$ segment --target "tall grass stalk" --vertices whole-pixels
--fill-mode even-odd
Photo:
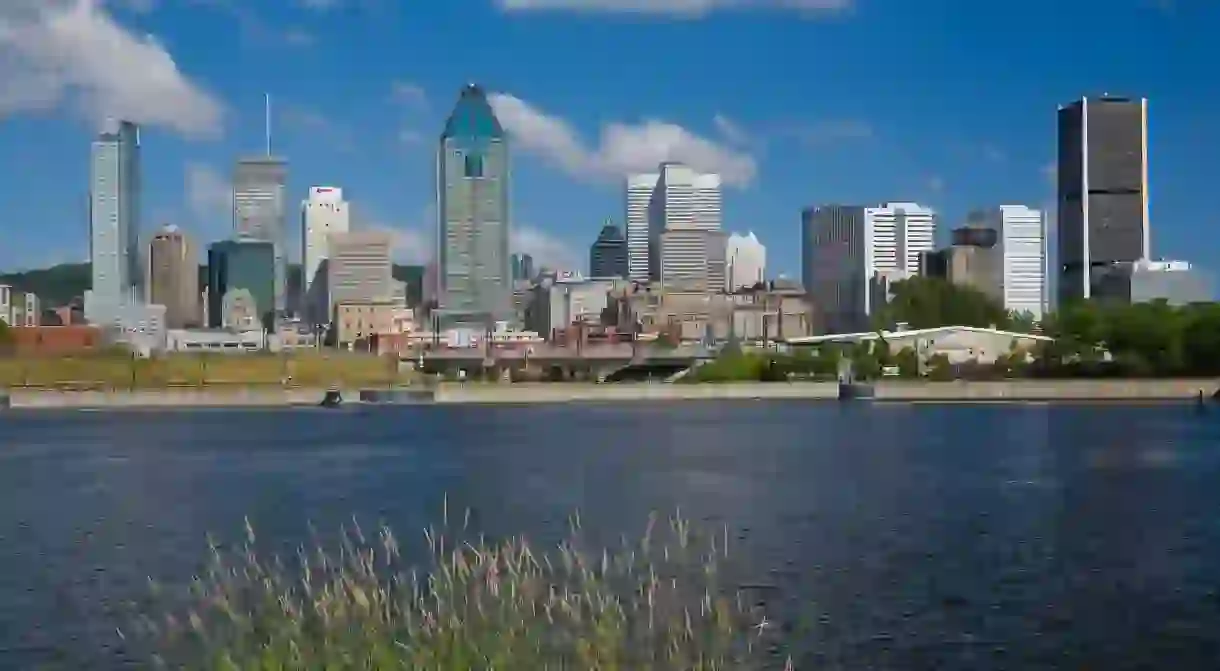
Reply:
[[[702,671],[762,668],[767,665],[767,620],[739,594],[721,584],[720,566],[728,556],[727,533],[701,536],[678,514],[661,523],[654,514],[638,542],[621,541],[618,547],[591,551],[582,544],[579,516],[572,517],[569,537],[549,552],[536,549],[522,536],[494,543],[468,533],[469,511],[460,530],[450,530],[447,523],[424,531],[428,561],[421,571],[407,566],[393,532],[382,526],[371,539],[353,521],[333,547],[298,548],[292,560],[260,556],[248,520],[245,543],[227,549],[211,541],[208,566],[190,585],[190,605],[162,618],[141,617],[141,630],[153,644],[154,665],[165,668],[208,669],[393,669],[534,671],[569,669]]]

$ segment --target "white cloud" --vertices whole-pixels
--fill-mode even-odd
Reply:
[[[681,161],[700,171],[718,173],[727,185],[743,186],[751,182],[757,173],[757,164],[753,156],[707,139],[675,124],[657,120],[646,120],[639,124],[610,123],[602,128],[598,145],[590,148],[567,121],[547,114],[515,96],[499,93],[488,96],[496,115],[519,149],[539,155],[557,167],[577,177],[619,179],[628,174],[655,170],[659,163],[666,161]]]
[[[814,14],[834,13],[849,9],[854,5],[854,0],[496,0],[499,7],[505,11],[561,11],[647,14],[694,18],[701,17],[718,10],[783,10]]]
[[[232,190],[231,182],[219,172],[207,165],[196,163],[190,163],[186,165],[184,189],[187,207],[197,223],[207,230],[219,231],[228,228],[231,224]]]
[[[0,115],[51,109],[71,100],[91,122],[100,124],[109,118],[123,118],[146,125],[163,127],[193,137],[215,136],[221,131],[223,111],[221,104],[208,92],[186,78],[164,46],[151,36],[137,36],[118,23],[103,7],[100,0],[2,0],[0,8]]]
[[[510,247],[514,253],[529,254],[534,260],[536,266],[559,270],[582,270],[585,264],[581,253],[570,245],[548,233],[532,226],[514,225],[511,231]]]
[[[1058,179],[1058,169],[1057,162],[1051,161],[1043,166],[1041,169],[1042,174],[1047,183],[1053,186],[1057,185]]]
[[[419,85],[410,82],[397,80],[391,83],[391,98],[398,102],[410,105],[422,107],[427,107],[429,102],[427,94],[424,88]]]
[[[713,122],[717,130],[729,143],[740,146],[747,146],[753,143],[753,139],[750,133],[741,126],[724,115],[716,114],[713,118]]]
[[[396,263],[419,265],[427,264],[432,256],[435,207],[430,204],[421,209],[416,219],[407,221],[395,221],[382,217],[379,212],[356,204],[352,209],[352,225],[354,229],[376,231],[390,235],[393,242],[393,258]]]

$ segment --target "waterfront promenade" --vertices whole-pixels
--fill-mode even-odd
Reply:
[[[575,402],[616,402],[710,400],[832,400],[838,397],[836,382],[799,382],[787,383],[664,384],[496,383],[445,383],[434,388],[430,402],[440,404],[529,404]],[[1197,398],[1200,392],[1209,397],[1217,387],[1216,381],[1201,379],[1124,379],[1120,380],[1017,380],[986,382],[880,382],[875,387],[877,400],[904,402],[1136,401],[1188,401]],[[317,405],[325,393],[325,388],[250,387],[246,388],[113,391],[59,391],[16,389],[9,393],[12,408],[92,408],[103,409],[173,407],[280,407]],[[359,399],[358,387],[343,391],[344,399]]]

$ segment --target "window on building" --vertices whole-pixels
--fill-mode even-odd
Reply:
[[[478,155],[467,154],[464,158],[464,176],[470,178],[483,178],[483,164],[482,157]]]

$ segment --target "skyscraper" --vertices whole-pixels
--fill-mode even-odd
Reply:
[[[827,325],[832,332],[872,329],[871,318],[888,299],[889,283],[919,274],[922,256],[934,249],[936,215],[932,210],[913,203],[891,203],[878,207],[828,205],[806,209],[802,214],[802,279],[810,298],[822,313]]]
[[[121,121],[114,130],[102,133],[93,141],[90,174],[90,234],[91,290],[86,297],[86,319],[97,322],[111,320],[122,305],[136,301],[142,281],[139,248],[141,182],[139,128],[131,122]]]
[[[625,208],[626,236],[628,252],[628,279],[638,282],[646,282],[652,279],[652,270],[650,250],[653,242],[649,216],[651,199],[660,177],[657,173],[634,174],[627,178],[625,185]]]
[[[166,309],[165,322],[167,328],[180,329],[201,325],[198,257],[194,245],[188,236],[175,226],[165,226],[149,241],[145,284],[147,301],[152,304],[164,305]]]
[[[621,229],[615,225],[608,219],[590,249],[589,273],[591,277],[618,277],[627,279],[629,270],[628,243]]]
[[[362,303],[385,302],[392,300],[394,293],[391,256],[392,240],[389,234],[377,231],[333,233],[329,238],[328,285],[331,311],[340,303]]]
[[[531,280],[535,278],[536,272],[533,256],[525,253],[513,253],[511,256],[511,278],[514,282]]]
[[[274,245],[266,241],[247,239],[214,242],[208,249],[208,325],[214,328],[228,328],[239,330],[274,329]]]
[[[250,240],[257,240],[272,243],[274,251],[274,307],[260,305],[260,309],[273,310],[278,317],[286,312],[286,286],[285,189],[287,166],[286,160],[270,156],[241,158],[236,165],[233,180],[233,220],[235,237]]]
[[[1060,303],[1089,298],[1094,294],[1097,282],[1113,264],[1140,260],[1149,257],[1147,122],[1147,100],[1109,97],[1084,98],[1061,107],[1058,112],[1058,215],[1059,293]]]
[[[303,258],[300,305],[304,318],[313,324],[329,323],[331,318],[330,295],[326,262],[331,256],[329,241],[331,234],[348,232],[350,227],[350,212],[341,189],[332,187],[311,187],[308,198],[302,202],[302,252]]]
[[[673,161],[662,164],[647,206],[649,279],[688,287],[718,290],[724,286],[724,261],[725,239],[721,229],[721,181],[719,175],[699,173],[685,165]],[[629,182],[628,205],[631,210],[631,184],[642,184],[642,176],[638,176]],[[629,255],[633,254],[629,221],[628,243]]]
[[[438,286],[438,315],[443,325],[456,324],[483,327],[494,321],[508,321],[514,317],[509,256],[509,195],[511,187],[507,138],[481,87],[471,83],[463,89],[440,138],[437,156],[437,257],[439,261]]]
[[[751,288],[764,281],[766,262],[766,250],[754,233],[750,232],[745,236],[734,234],[728,238],[726,250],[726,290],[732,292],[742,288]]]
[[[995,208],[974,213],[969,218],[971,223],[979,223],[995,231],[999,257],[999,287],[1005,309],[1016,312],[1028,312],[1037,320],[1041,319],[1047,307],[1045,267],[1046,251],[1045,224],[1042,211],[1019,205],[1002,205]]]

